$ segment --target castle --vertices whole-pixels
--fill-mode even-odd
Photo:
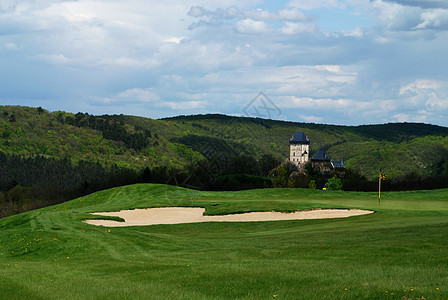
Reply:
[[[289,142],[290,144],[290,162],[297,166],[308,163],[309,158],[309,152],[310,140],[306,138],[305,134],[302,132],[296,132]]]
[[[289,161],[293,164],[298,168],[303,168],[309,160],[310,146],[310,141],[303,132],[296,132],[292,137],[289,142],[290,146],[290,154]],[[339,161],[332,161],[325,155],[325,151],[321,148],[311,159],[312,165],[322,173],[328,173],[332,171],[332,170],[345,169],[345,166],[342,159]]]

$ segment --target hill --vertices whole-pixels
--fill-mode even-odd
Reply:
[[[269,189],[228,192],[195,191],[167,185],[139,184],[102,191],[58,205],[0,219],[0,281],[1,299],[78,299],[82,298],[139,299],[270,299],[275,298],[298,299],[448,299],[448,262],[446,254],[448,227],[448,190],[400,192],[386,192],[379,206],[376,193],[329,191],[302,189]],[[316,208],[357,208],[377,211],[370,215],[340,219],[228,223],[201,223],[110,228],[84,224],[83,220],[92,218],[91,212],[114,211],[125,209],[169,206],[205,207],[207,214],[226,214],[239,212],[275,210],[282,211]]]
[[[347,167],[356,169],[369,178],[375,178],[380,169],[392,177],[403,176],[413,173],[426,176],[438,163],[446,161],[448,157],[448,128],[439,126],[417,123],[394,123],[378,125],[350,126],[341,126],[280,121],[255,118],[239,117],[212,114],[206,115],[182,116],[157,120],[147,118],[119,115],[92,116],[86,113],[73,114],[59,111],[51,112],[38,108],[11,106],[0,106],[0,150],[6,154],[14,154],[26,157],[39,155],[59,159],[68,158],[74,164],[81,160],[94,160],[103,164],[114,163],[121,167],[136,168],[160,166],[183,168],[190,163],[206,157],[210,158],[246,154],[259,159],[264,154],[270,154],[281,160],[289,156],[289,137],[297,131],[303,131],[311,141],[311,156],[321,147],[333,159],[343,158]]]
[[[213,114],[207,115],[181,116],[156,120],[140,117],[120,115],[106,115],[96,116],[85,113],[74,114],[61,111],[50,112],[41,108],[13,106],[0,106],[0,192],[0,203],[3,209],[16,212],[66,200],[109,187],[139,182],[152,182],[190,185],[203,189],[235,189],[266,186],[267,179],[259,176],[265,176],[289,155],[289,138],[297,131],[303,131],[311,141],[311,156],[322,147],[333,160],[343,159],[351,177],[355,182],[349,189],[371,190],[380,171],[388,175],[384,189],[406,189],[448,187],[448,128],[434,125],[413,123],[394,123],[377,125],[345,126],[291,122]],[[374,183],[360,186],[356,178],[363,176]],[[230,174],[246,174],[259,177],[234,176]]]
[[[200,115],[196,116],[185,116],[163,119],[183,126],[193,132],[192,128],[200,128],[194,133],[185,132],[183,137],[171,139],[186,145],[201,153],[202,144],[196,141],[208,139],[211,143],[215,137],[228,142],[227,146],[235,152],[243,151],[253,153],[256,157],[263,153],[269,153],[284,158],[289,156],[289,138],[297,131],[303,131],[311,141],[311,157],[320,149],[324,149],[329,157],[335,160],[343,158],[346,166],[356,170],[370,179],[375,179],[380,170],[392,178],[414,174],[421,176],[428,175],[436,171],[434,167],[441,163],[446,163],[448,158],[448,128],[439,126],[420,123],[393,123],[378,125],[350,126],[343,126],[277,121],[253,118],[232,117],[221,115]],[[229,146],[230,141],[238,146]]]

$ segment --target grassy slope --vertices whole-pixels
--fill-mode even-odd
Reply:
[[[384,193],[380,206],[374,193],[339,192],[293,189],[272,189],[235,192],[199,192],[169,186],[148,184],[129,186],[103,191],[59,205],[25,213],[0,220],[0,298],[33,298],[37,299],[86,298],[140,299],[169,298],[235,298],[268,299],[274,296],[285,299],[401,299],[404,294],[407,298],[448,299],[448,190]],[[326,220],[310,220],[240,223],[207,223],[114,228],[95,227],[81,222],[91,212],[159,206],[204,206],[209,214],[217,214],[274,209],[283,211],[318,207],[359,208],[376,210],[375,214],[344,219]]]

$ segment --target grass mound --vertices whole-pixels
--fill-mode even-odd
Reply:
[[[170,186],[151,184],[139,184],[102,191],[58,205],[0,219],[0,298],[10,299],[123,298],[151,299],[234,298],[261,299],[277,298],[292,299],[398,299],[405,298],[448,299],[448,190],[383,193],[380,206],[375,193],[365,193],[295,189],[268,189],[231,192],[201,192]],[[319,208],[356,208],[376,211],[377,213],[348,219],[308,220],[241,223],[200,223],[135,227],[107,228],[84,224],[83,220],[92,218],[91,212],[167,206],[204,206],[208,215],[237,213],[255,211],[290,211]]]

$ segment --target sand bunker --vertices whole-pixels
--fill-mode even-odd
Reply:
[[[313,219],[342,218],[373,213],[373,211],[354,209],[321,209],[302,211],[298,211],[291,213],[271,212],[254,212],[239,214],[222,215],[212,216],[204,216],[205,208],[195,207],[165,207],[161,208],[138,209],[132,210],[124,210],[117,212],[111,212],[91,213],[95,215],[108,216],[114,216],[123,218],[126,222],[120,222],[109,220],[86,220],[85,223],[93,225],[111,227],[140,226],[166,224],[176,224],[206,222],[243,222],[266,221],[292,220]]]

